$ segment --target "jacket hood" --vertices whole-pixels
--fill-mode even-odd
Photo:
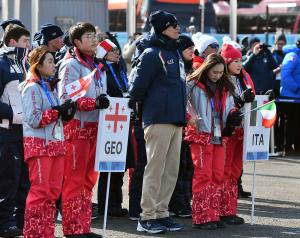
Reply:
[[[283,47],[283,51],[285,54],[293,52],[296,53],[300,53],[300,50],[297,46],[293,45],[287,45]]]

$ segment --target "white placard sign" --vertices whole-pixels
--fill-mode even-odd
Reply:
[[[256,95],[254,102],[245,104],[244,127],[244,134],[243,155],[243,159],[249,161],[264,160],[268,160],[269,156],[269,146],[270,132],[270,128],[265,128],[262,124],[262,116],[258,109],[250,112],[250,110],[266,103],[269,101],[267,95]]]
[[[128,107],[128,103],[129,99],[125,98],[121,98],[109,97],[110,105],[108,109],[100,110],[99,117],[98,134],[97,141],[96,154],[95,167],[95,171],[104,172],[124,172],[125,170],[126,159],[128,139],[129,128],[130,114],[130,110]]]

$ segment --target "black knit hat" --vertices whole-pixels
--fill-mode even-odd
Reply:
[[[60,27],[56,25],[47,23],[41,26],[40,31],[43,36],[42,43],[43,45],[47,45],[47,43],[51,40],[55,39],[64,35],[64,34]]]
[[[178,22],[177,18],[172,14],[165,11],[157,10],[159,11],[151,12],[149,20],[152,25],[154,29],[157,34],[160,34],[166,29],[170,26],[174,26],[179,23]]]
[[[194,44],[194,43],[190,37],[186,35],[182,34],[183,35],[180,35],[178,40],[177,42],[178,46],[178,50],[183,51],[188,48],[195,45]]]
[[[5,28],[10,24],[14,24],[18,25],[22,27],[25,27],[23,23],[19,20],[17,19],[7,19],[9,20],[2,21],[1,24],[0,24],[3,29],[4,32],[5,30]]]
[[[252,47],[254,43],[260,43],[260,39],[256,37],[253,37],[249,39],[249,47],[251,48]]]
[[[282,34],[275,35],[275,41],[273,42],[277,43],[279,41],[284,41],[286,44],[287,40],[285,36],[285,34],[281,33]]]

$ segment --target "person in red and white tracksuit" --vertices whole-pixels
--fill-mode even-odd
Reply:
[[[69,29],[70,40],[74,46],[69,49],[64,58],[59,69],[59,77],[61,80],[58,85],[59,96],[61,101],[69,100],[69,96],[66,92],[65,86],[89,74],[96,69],[93,79],[88,88],[85,95],[76,100],[77,111],[73,119],[64,125],[64,130],[67,153],[65,160],[64,181],[62,195],[62,222],[64,235],[67,237],[103,237],[90,232],[91,218],[92,209],[91,208],[92,191],[97,179],[98,173],[94,171],[97,135],[98,125],[99,109],[109,108],[109,100],[106,95],[106,90],[107,86],[105,73],[101,71],[103,65],[96,60],[97,40],[95,27],[89,23],[85,23],[81,22],[74,25]]]
[[[244,224],[244,219],[237,216],[237,203],[238,193],[237,182],[242,173],[243,163],[242,159],[243,153],[243,129],[242,126],[236,128],[232,135],[229,138],[227,145],[223,189],[221,207],[221,212],[222,220],[227,224]],[[243,108],[244,103],[249,103],[253,101],[255,97],[255,92],[253,83],[249,75],[242,67],[242,56],[241,52],[230,44],[223,44],[221,51],[221,55],[224,59],[226,63],[231,82],[235,88],[235,103],[238,108]]]
[[[192,190],[193,195],[192,210],[192,217],[193,227],[203,229],[214,229],[225,226],[220,221],[220,214],[219,207],[221,199],[221,187],[223,182],[225,159],[226,136],[231,129],[240,124],[241,120],[240,112],[234,109],[234,101],[232,95],[234,87],[226,75],[226,66],[222,57],[217,54],[210,54],[198,70],[197,70],[188,77],[188,96],[189,102],[188,106],[189,120],[186,132],[185,140],[190,142],[191,154],[194,166],[194,172]]]
[[[31,53],[30,58],[30,70],[27,78],[20,87],[22,91],[23,123],[24,158],[29,167],[29,176],[31,185],[26,202],[24,229],[24,238],[54,238],[55,214],[56,210],[55,203],[61,193],[63,177],[65,148],[64,144],[63,127],[62,119],[66,120],[70,119],[74,114],[74,105],[69,102],[59,106],[59,101],[56,93],[54,89],[54,85],[57,81],[52,78],[55,73],[55,68],[54,59],[47,46],[35,48]]]

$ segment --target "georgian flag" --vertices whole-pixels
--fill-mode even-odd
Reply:
[[[98,47],[97,45],[96,57],[102,59],[103,59],[106,54],[114,48],[118,48],[117,47],[111,40],[107,39],[99,43]]]
[[[93,80],[95,74],[97,70],[98,69],[94,69],[92,72],[85,76],[73,82],[66,85],[65,88],[67,93],[72,100],[72,101],[76,101],[78,98],[83,97],[86,93],[89,86]]]

